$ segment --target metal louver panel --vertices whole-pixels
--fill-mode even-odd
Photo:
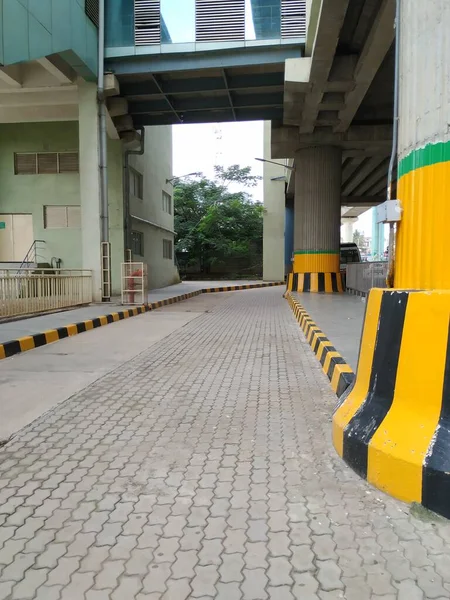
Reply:
[[[15,175],[37,174],[37,157],[36,153],[16,153],[14,157],[14,161]]]
[[[306,37],[306,0],[281,0],[281,35],[282,39],[291,38]]]
[[[161,28],[160,5],[160,0],[134,0],[135,16],[135,45],[155,45],[161,43]]]
[[[86,14],[98,29],[99,23],[99,0],[85,0],[85,12]]]
[[[79,156],[78,152],[65,152],[59,154],[59,173],[79,173]]]
[[[245,0],[196,0],[196,42],[217,41],[236,41],[245,39]]]
[[[37,153],[38,169],[38,174],[58,174],[58,157],[57,153]]]

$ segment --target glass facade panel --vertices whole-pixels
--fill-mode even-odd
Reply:
[[[161,17],[159,23],[156,17],[155,27],[160,27],[160,44],[191,44],[196,42],[196,0],[159,0],[160,13]],[[245,41],[271,40],[276,41],[281,39],[281,0],[245,0]],[[107,0],[106,5],[106,48],[126,48],[135,45],[135,0]],[[219,43],[224,39],[220,35],[220,30],[214,19],[214,11],[212,11],[211,20],[211,31],[207,32],[209,41]],[[158,0],[151,5],[158,7]],[[213,36],[217,27],[217,38]],[[152,45],[159,45],[154,42],[148,42]]]
[[[108,0],[105,4],[105,43],[106,47],[125,47],[134,46],[134,0]]]
[[[161,43],[166,44],[171,43],[175,44],[195,42],[195,0],[160,0],[161,12]]]
[[[282,36],[280,34],[281,26],[281,13],[280,0],[246,0],[246,40],[265,40],[278,39]]]

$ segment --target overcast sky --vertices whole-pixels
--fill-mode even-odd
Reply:
[[[173,166],[174,176],[181,176],[193,172],[202,172],[208,177],[212,177],[214,173],[214,165],[229,166],[233,164],[252,167],[253,174],[263,176],[263,163],[253,160],[257,157],[263,157],[263,122],[240,122],[238,123],[204,124],[196,125],[179,125],[173,127],[174,162]],[[367,211],[358,221],[356,228],[364,231],[365,236],[372,236],[372,224],[371,211]],[[255,199],[263,201],[263,187],[262,180],[258,186],[249,190]]]

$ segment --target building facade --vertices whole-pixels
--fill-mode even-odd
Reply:
[[[31,264],[43,264],[61,268],[93,270],[94,300],[102,299],[101,212],[100,208],[99,119],[97,88],[98,64],[98,2],[79,0],[41,0],[37,3],[18,0],[0,1],[0,264],[6,266],[21,265],[31,248],[36,249],[27,257]],[[148,263],[149,287],[161,287],[177,281],[177,270],[174,263],[174,247],[172,187],[169,181],[172,176],[172,134],[170,126],[153,128],[144,138],[135,130],[125,102],[119,97],[120,88],[114,75],[105,74],[104,91],[106,98],[108,223],[111,264],[111,296],[120,294],[120,265],[131,253],[133,260]],[[127,189],[131,196],[126,203]]]

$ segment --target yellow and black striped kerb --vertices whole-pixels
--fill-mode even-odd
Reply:
[[[297,300],[289,292],[285,295],[305,335],[307,340],[321,364],[324,372],[330,380],[332,388],[338,396],[341,396],[352,383],[354,378],[353,372],[351,368],[325,335],[314,322],[309,315]]]
[[[52,343],[65,338],[69,337],[115,322],[129,318],[134,316],[188,299],[201,294],[201,289],[196,291],[144,305],[112,313],[95,318],[72,324],[55,329],[9,341],[0,345],[0,360],[30,350]]]
[[[450,292],[428,291],[384,290],[374,289],[370,293],[367,303],[357,375],[353,384],[342,397],[333,417],[333,443],[338,453],[358,474],[383,491],[403,501],[421,503],[431,510],[450,519]]]
[[[246,289],[268,287],[279,285],[284,285],[284,282],[268,282],[259,284],[246,284],[235,286],[229,286],[218,288],[206,288],[137,307],[117,312],[50,330],[6,342],[0,345],[0,360],[30,350],[55,342],[59,340],[115,322],[188,299],[199,295],[203,293],[222,292]]]
[[[288,277],[287,287],[287,291],[291,291],[305,293],[343,293],[345,288],[344,286],[341,273],[321,273],[290,273]]]
[[[242,290],[263,288],[268,287],[278,286],[285,285],[285,281],[281,282],[266,282],[254,284],[247,284],[228,286],[223,287],[205,288],[200,291],[203,293],[208,293],[225,292]]]

